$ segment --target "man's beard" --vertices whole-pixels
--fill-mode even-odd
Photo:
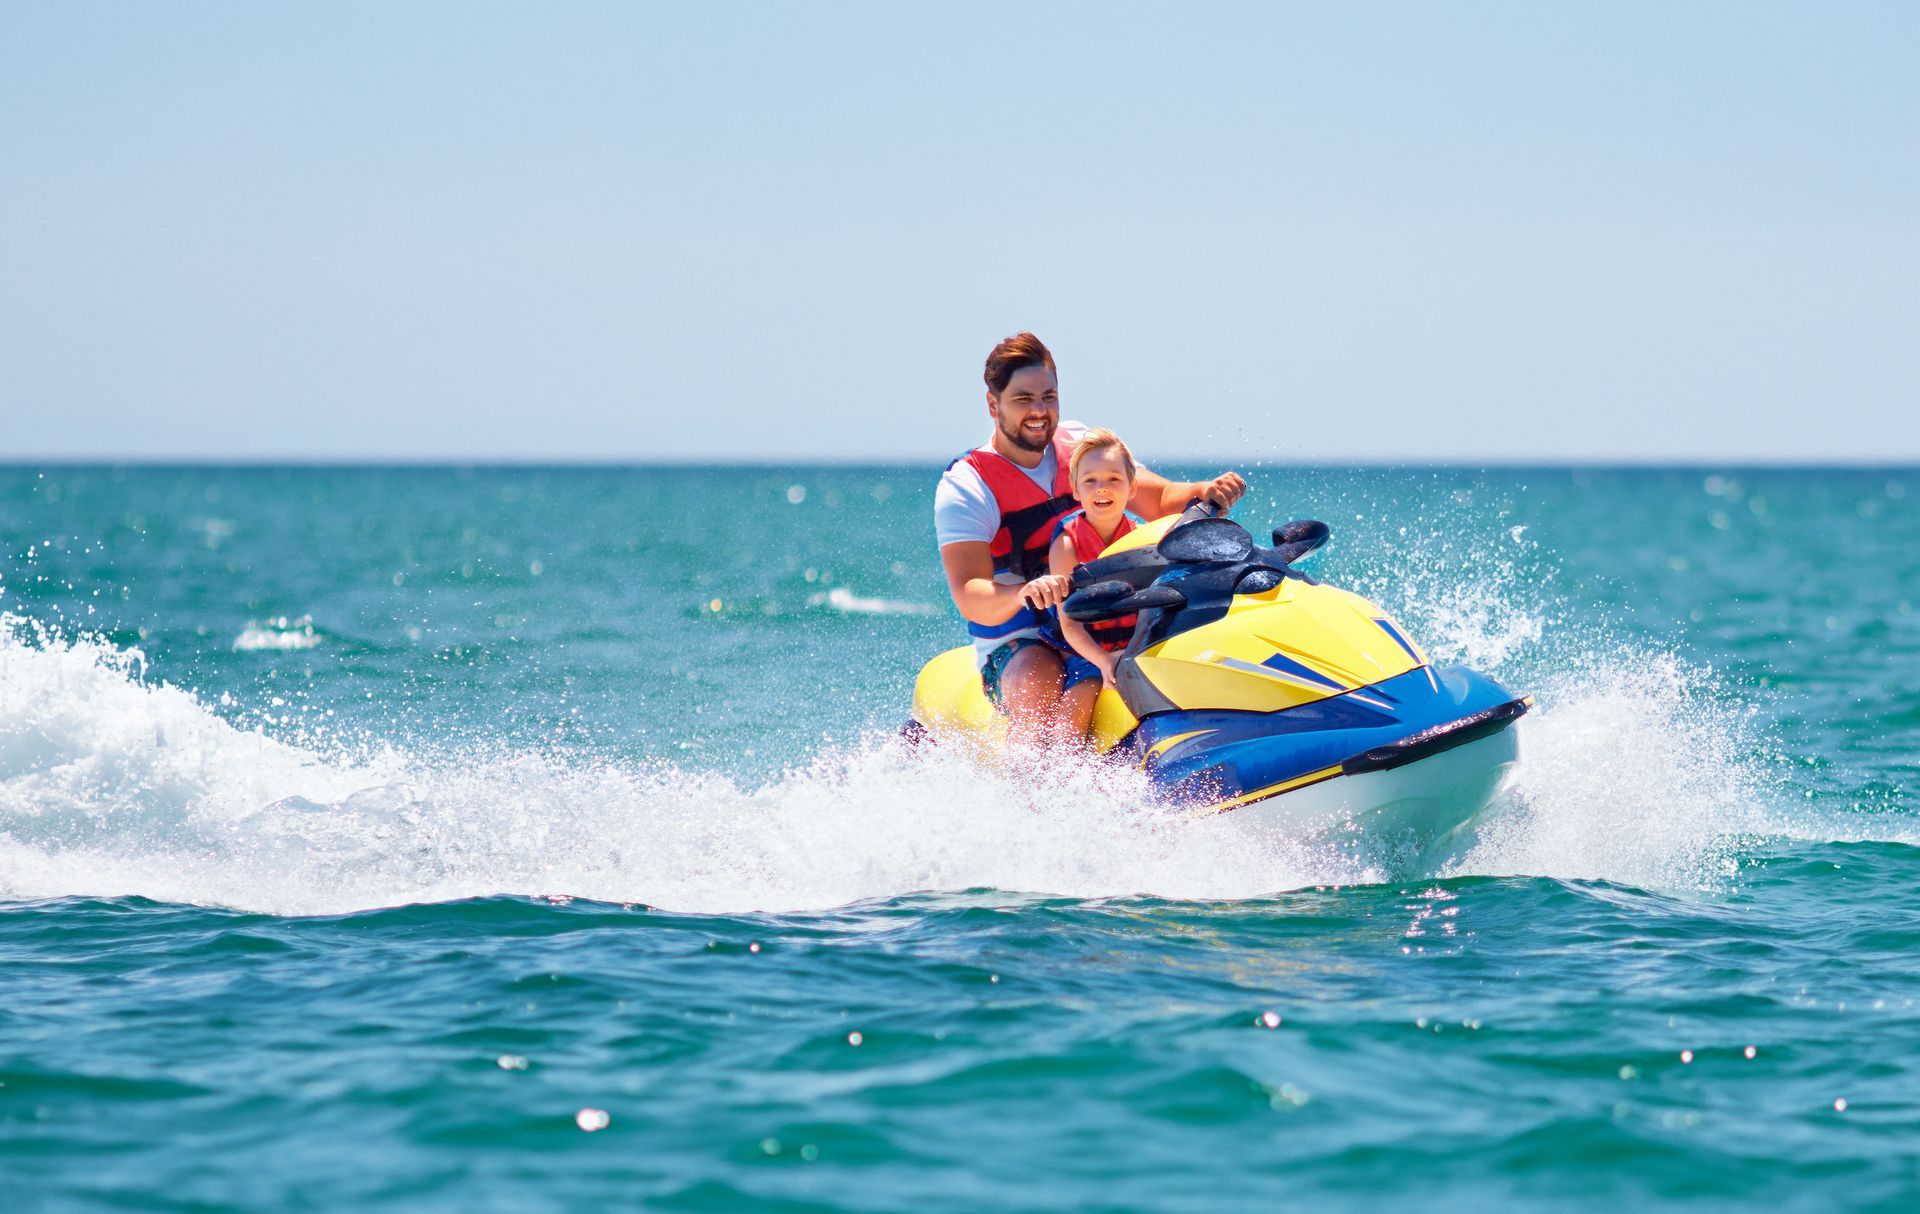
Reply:
[[[1051,443],[1058,424],[1048,426],[1045,436],[1037,440],[1028,438],[1022,426],[1009,427],[1004,421],[1001,425],[1002,434],[1013,444],[1023,450],[1038,453],[1044,453]]]

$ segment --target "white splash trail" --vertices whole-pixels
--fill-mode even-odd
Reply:
[[[18,617],[0,616],[0,898],[125,894],[294,915],[498,894],[563,894],[717,913],[820,908],[920,891],[982,887],[1090,898],[1141,894],[1232,900],[1314,885],[1380,880],[1383,873],[1343,848],[1283,837],[1254,837],[1236,815],[1189,823],[1156,806],[1136,773],[1079,761],[999,776],[954,753],[887,742],[830,754],[761,787],[674,766],[480,747],[439,754],[380,747],[297,746],[226,721],[186,691],[142,681],[140,654],[93,639],[65,639]],[[1447,872],[1595,877],[1677,891],[1724,882],[1744,832],[1779,827],[1762,814],[1765,769],[1746,757],[1742,722],[1677,662],[1625,656],[1566,671],[1538,691],[1545,707],[1522,723],[1523,760],[1511,801],[1490,815],[1479,842]]]
[[[503,752],[323,754],[233,726],[180,689],[141,682],[138,655],[94,640],[67,640],[0,616],[0,896],[133,895],[299,915],[502,893],[565,894],[699,911],[812,909],[916,891],[985,887],[1091,897],[1147,892],[1182,897],[1241,898],[1327,879],[1329,870],[1350,881],[1369,875],[1363,867],[1334,868],[1291,840],[1247,841],[1231,830],[1188,830],[1154,804],[1134,773],[1073,762],[1008,778],[985,773],[960,755],[890,743],[829,755],[764,787],[744,787],[722,775],[558,755]]]

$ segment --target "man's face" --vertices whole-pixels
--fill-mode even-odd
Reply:
[[[988,395],[989,411],[1002,435],[1015,446],[1031,452],[1044,452],[1053,439],[1059,418],[1059,404],[1056,373],[1045,366],[1027,366],[1015,372],[1002,392]]]

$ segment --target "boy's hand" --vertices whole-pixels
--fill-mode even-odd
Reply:
[[[1095,663],[1105,687],[1113,687],[1115,680],[1115,660],[1109,656]]]
[[[1210,482],[1205,483],[1200,496],[1220,507],[1224,511],[1231,508],[1246,492],[1246,483],[1240,475],[1231,471],[1221,474]]]
[[[1035,578],[1022,587],[1020,594],[1022,599],[1036,610],[1042,610],[1060,605],[1068,596],[1070,580],[1067,576],[1049,574]]]

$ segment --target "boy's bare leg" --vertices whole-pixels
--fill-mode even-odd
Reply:
[[[1063,732],[1059,740],[1070,745],[1086,745],[1096,700],[1103,685],[1099,678],[1087,678],[1066,691],[1060,700]]]
[[[1036,746],[1049,744],[1060,726],[1062,714],[1061,690],[1064,674],[1063,664],[1057,653],[1044,645],[1025,645],[1012,656],[1001,673],[999,682],[1001,697],[1009,723],[1008,742],[1013,745]]]

